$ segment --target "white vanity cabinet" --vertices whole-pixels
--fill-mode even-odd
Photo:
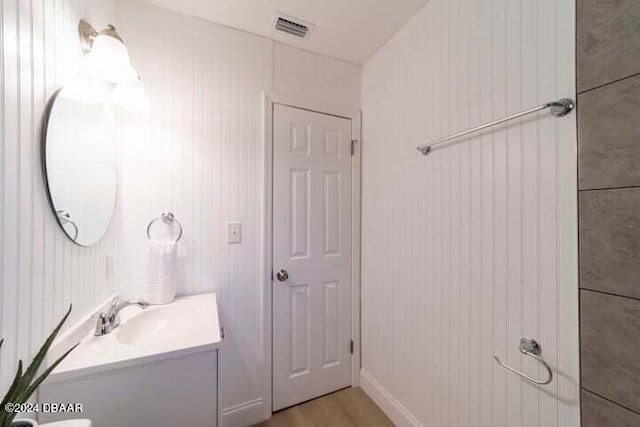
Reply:
[[[82,413],[54,413],[40,414],[39,422],[48,422],[78,418],[91,418],[94,427],[144,427],[217,426],[218,418],[217,364],[220,335],[214,294],[180,298],[166,306],[152,307],[144,311],[133,308],[122,314],[122,324],[110,334],[102,337],[87,336],[39,389],[39,403],[82,403]],[[139,328],[144,337],[137,338],[138,331],[132,328]]]
[[[84,413],[74,414],[41,414],[40,422],[49,422],[77,418],[88,418],[92,420],[92,427],[158,427],[195,426],[217,426],[217,350],[174,357],[122,368],[84,377],[49,383],[41,387],[39,398],[41,402],[59,403],[82,403]]]

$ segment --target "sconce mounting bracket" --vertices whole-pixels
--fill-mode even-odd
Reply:
[[[87,53],[91,50],[93,43],[94,39],[99,35],[107,35],[112,37],[124,43],[124,42],[118,33],[113,25],[108,25],[103,31],[97,32],[95,28],[88,22],[82,18],[79,23],[78,27],[79,37],[81,42],[81,46],[83,53]]]

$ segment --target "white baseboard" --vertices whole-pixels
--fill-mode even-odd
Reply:
[[[220,427],[243,427],[250,426],[266,421],[265,415],[264,400],[261,398],[251,400],[223,409],[220,414]]]
[[[396,426],[401,427],[423,427],[416,417],[411,414],[408,410],[379,383],[364,369],[360,370],[360,386],[371,399],[377,404]]]
[[[365,369],[361,369],[360,374],[360,386],[365,392],[385,413],[398,427],[424,427],[421,423],[376,380]],[[253,425],[266,420],[265,414],[269,413],[264,406],[265,402],[261,397],[253,400],[229,407],[222,410],[220,416],[220,423],[221,427],[244,427]]]
[[[221,427],[244,427],[254,425],[266,420],[265,413],[264,402],[262,398],[258,398],[234,406],[222,409],[220,416],[220,421]]]

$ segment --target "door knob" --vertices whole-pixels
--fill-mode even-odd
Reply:
[[[283,282],[287,281],[289,279],[289,275],[287,271],[283,269],[282,269],[278,272],[277,272],[276,276],[278,280],[278,281]]]

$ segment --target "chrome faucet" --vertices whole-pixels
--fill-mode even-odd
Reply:
[[[97,336],[107,335],[120,325],[120,321],[119,312],[127,306],[135,305],[145,310],[150,304],[144,301],[137,301],[133,300],[127,301],[122,301],[119,297],[115,297],[112,301],[109,309],[105,314],[104,312],[99,315],[94,335]]]

